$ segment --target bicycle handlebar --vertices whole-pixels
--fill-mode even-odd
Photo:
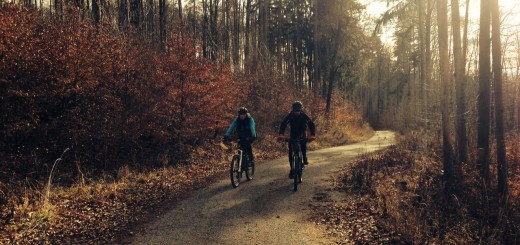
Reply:
[[[306,138],[293,139],[291,138],[285,138],[284,141],[287,142],[309,142],[310,140]]]

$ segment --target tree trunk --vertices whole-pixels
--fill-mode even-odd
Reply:
[[[326,105],[326,109],[325,111],[326,115],[329,115],[331,110],[332,92],[333,94],[334,79],[335,81],[337,71],[335,65],[332,65],[334,66],[330,68],[328,90],[327,89]]]
[[[466,0],[465,17],[464,27],[463,42],[463,49],[462,53],[464,68],[465,71],[469,70],[467,69],[466,68],[467,55],[468,39],[468,33],[469,13],[469,8],[470,0]],[[466,81],[466,77],[467,78],[466,73],[464,78]]]
[[[421,112],[424,113],[425,111],[425,97],[426,69],[426,53],[425,30],[425,15],[424,0],[418,0],[418,9],[417,7],[419,20],[418,26],[419,38],[419,51],[420,59],[419,66],[420,64],[419,71],[419,99],[422,104],[421,108]]]
[[[477,146],[478,152],[477,165],[480,170],[480,174],[488,187],[490,180],[489,171],[490,151],[489,147],[490,139],[490,21],[489,0],[481,0],[480,21],[479,46],[479,85],[478,108],[478,127]]]
[[[128,0],[119,0],[119,12],[118,21],[120,28],[125,26],[127,24],[128,20]]]
[[[183,11],[182,0],[178,0],[178,14],[180,22],[182,23],[183,19]]]
[[[131,14],[130,22],[132,26],[136,28],[139,27],[140,23],[140,11],[141,1],[139,0],[130,0],[130,16]]]
[[[192,20],[193,35],[195,40],[198,40],[197,23],[197,17],[196,4],[196,0],[193,0],[192,16]]]
[[[165,51],[166,39],[166,0],[159,0],[159,25],[160,31],[159,29],[160,35],[160,42],[161,50]]]
[[[92,0],[92,10],[93,22],[96,27],[99,24],[100,20],[100,10],[98,0]]]
[[[246,3],[246,15],[245,22],[246,20],[245,27],[245,35],[244,54],[244,58],[246,62],[249,60],[250,44],[250,34],[251,12],[251,0],[247,0]]]
[[[451,3],[452,23],[453,29],[452,31],[453,35],[453,52],[455,71],[456,93],[456,127],[458,159],[457,163],[467,162],[467,144],[466,123],[466,119],[465,115],[466,111],[465,100],[465,74],[462,54],[461,47],[460,24],[459,4],[458,0],[452,0]]]
[[[224,62],[231,65],[231,53],[230,49],[231,45],[230,46],[231,27],[230,23],[231,23],[230,19],[231,0],[225,0],[222,4],[222,29],[223,27],[222,36],[222,40],[224,56]]]
[[[149,38],[154,38],[155,34],[154,36],[155,29],[154,31],[154,19],[155,15],[154,2],[153,0],[147,0],[148,7],[149,9],[147,14],[146,15],[146,34],[147,34]]]
[[[440,76],[443,98],[441,98],[441,113],[443,144],[443,156],[444,176],[447,181],[451,182],[453,177],[453,157],[452,148],[449,137],[450,135],[450,130],[448,118],[449,84],[450,79],[449,68],[448,33],[447,0],[437,0],[438,24],[438,31],[439,53]]]
[[[338,54],[339,40],[340,33],[342,28],[341,21],[338,21],[337,28],[335,35],[334,42],[334,48],[332,49],[333,55],[330,62],[329,84],[328,85],[326,100],[326,107],[325,114],[329,116],[331,109],[331,104],[333,91],[334,81],[336,79],[336,75],[338,68],[336,64],[336,58]]]
[[[428,87],[431,82],[431,74],[433,69],[431,41],[432,14],[434,7],[432,3],[433,0],[427,0],[427,12],[425,22],[426,27],[425,38],[425,75],[425,86]],[[424,103],[426,104],[426,111],[428,111],[428,105],[430,105],[430,98],[431,96],[427,89],[425,93]]]
[[[240,48],[240,23],[241,25],[240,19],[241,19],[239,2],[238,0],[234,0],[233,3],[233,17],[234,15],[233,22],[234,27],[233,30],[233,52],[233,63],[235,67],[239,68],[240,66],[240,56],[239,52]]]
[[[498,180],[498,191],[506,197],[508,189],[507,182],[507,175],[508,169],[507,165],[504,125],[503,89],[502,80],[502,58],[500,26],[500,17],[498,0],[491,0],[492,32],[492,44],[493,74],[495,106],[495,129],[497,150]]]
[[[209,0],[202,0],[203,17],[202,36],[202,49],[203,57],[207,58],[208,56],[208,28],[209,24],[208,15],[208,5],[207,1]]]

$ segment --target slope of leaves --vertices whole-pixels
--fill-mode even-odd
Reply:
[[[438,148],[417,135],[411,135],[398,145],[378,153],[365,156],[341,170],[339,174],[331,179],[333,188],[316,196],[313,206],[316,211],[313,220],[320,224],[325,224],[334,235],[343,243],[351,244],[366,243],[391,244],[400,243],[437,243],[460,244],[485,242],[483,243],[516,243],[519,238],[518,228],[520,227],[520,205],[518,193],[519,159],[520,148],[514,136],[508,142],[508,157],[510,168],[510,194],[507,205],[501,204],[498,197],[491,186],[485,197],[479,189],[478,171],[468,165],[463,166],[463,177],[458,183],[457,190],[446,195],[442,171],[442,163],[435,153]],[[340,198],[329,198],[336,195]]]

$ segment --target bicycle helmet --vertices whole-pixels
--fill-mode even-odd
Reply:
[[[247,108],[243,107],[241,107],[240,109],[239,107],[238,114],[240,115],[244,115],[248,113],[248,112]]]
[[[292,110],[295,111],[301,111],[303,109],[303,105],[302,102],[298,101],[295,101],[292,105]]]

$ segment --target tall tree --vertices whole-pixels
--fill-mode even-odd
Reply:
[[[313,62],[314,60],[313,69],[313,88],[314,96],[318,96],[319,91],[320,77],[320,67],[319,60],[320,58],[319,53],[319,49],[318,45],[319,41],[319,26],[318,24],[321,17],[319,14],[319,0],[314,0],[314,21],[313,25],[314,29],[313,35],[314,33],[313,40]]]
[[[100,21],[100,9],[98,0],[92,0],[92,13],[94,25],[98,25]]]
[[[128,22],[128,0],[119,0],[119,4],[118,19],[118,23],[120,28],[124,27]]]
[[[500,24],[500,17],[498,0],[491,0],[492,32],[492,50],[493,68],[492,66],[493,74],[493,82],[495,105],[495,129],[497,150],[498,176],[498,191],[506,196],[508,190],[507,181],[507,173],[508,169],[507,165],[505,140],[504,125],[504,113],[503,96],[502,73],[502,58]]]
[[[489,147],[490,141],[490,68],[490,8],[489,0],[481,0],[480,17],[479,49],[479,81],[478,104],[478,127],[477,144],[478,152],[477,165],[480,170],[481,176],[488,186],[490,180],[489,171],[490,151]]]
[[[240,67],[240,41],[241,31],[240,27],[241,21],[240,21],[242,17],[240,13],[240,4],[238,0],[233,0],[233,42],[232,57],[233,65],[238,68]]]
[[[179,19],[182,23],[183,19],[183,11],[182,0],[178,0],[178,13]]]
[[[141,22],[141,7],[142,5],[141,0],[130,0],[130,22],[132,26],[138,28]]]
[[[147,19],[145,20],[146,26],[146,34],[149,36],[147,37],[153,38],[154,36],[154,28],[155,28],[154,24],[155,10],[154,1],[152,0],[147,0],[147,7],[148,9],[145,18]]]
[[[443,98],[441,98],[441,118],[443,142],[443,153],[444,175],[449,182],[453,177],[453,156],[451,143],[449,138],[450,134],[448,118],[449,84],[450,79],[449,68],[449,58],[448,35],[447,0],[437,0],[438,26],[439,57],[440,75]]]
[[[159,19],[160,45],[161,50],[165,51],[166,39],[166,0],[159,0]]]
[[[456,95],[456,119],[457,150],[458,152],[457,157],[458,163],[467,162],[467,147],[466,120],[465,113],[466,115],[465,96],[465,81],[464,60],[462,56],[461,46],[462,46],[460,24],[459,4],[458,0],[452,0],[451,3],[452,25],[453,29],[452,31],[453,37],[453,52],[455,71]]]
[[[251,6],[251,1],[253,0],[246,0],[245,17],[245,35],[244,54],[244,58],[246,62],[249,60],[251,40],[250,38],[251,30],[251,11],[252,13]]]

